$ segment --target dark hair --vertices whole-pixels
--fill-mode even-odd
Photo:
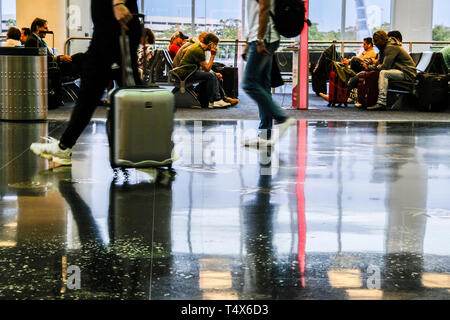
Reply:
[[[403,41],[402,34],[397,30],[393,30],[395,31],[390,31],[387,35],[389,36],[387,37],[392,37],[396,39],[401,42]]]
[[[209,33],[204,37],[203,42],[203,43],[207,45],[211,43],[212,42],[216,44],[219,43],[219,38],[213,33]]]
[[[155,40],[156,40],[155,36],[151,29],[147,28],[144,29],[144,35],[143,33],[144,41],[147,37],[148,38],[148,42],[151,44],[155,44]]]
[[[16,27],[13,26],[9,28],[7,34],[7,39],[20,40],[21,38],[21,30]]]
[[[47,22],[46,20],[40,18],[36,18],[32,23],[31,27],[30,28],[32,32],[33,32],[37,31],[37,27],[44,27]]]
[[[366,39],[362,40],[368,44],[372,45],[373,47],[373,41],[371,37],[367,37],[369,38],[364,38]]]
[[[24,31],[24,36],[28,36],[31,35],[31,31],[30,28],[29,28],[23,27],[25,28],[20,29]]]

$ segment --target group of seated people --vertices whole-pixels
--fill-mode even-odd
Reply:
[[[33,20],[33,21],[29,29],[25,27],[21,29],[14,26],[10,27],[7,33],[7,40],[3,43],[2,47],[47,48],[47,55],[49,75],[49,91],[52,92],[52,96],[49,100],[49,109],[55,108],[62,104],[62,95],[61,90],[63,79],[78,79],[81,73],[82,63],[84,54],[80,53],[73,56],[55,54],[54,49],[49,47],[45,41],[46,36],[49,30],[48,27],[48,23],[45,19],[37,18]]]
[[[201,33],[198,38],[192,38],[190,39],[181,32],[177,30],[171,38],[168,51],[173,61],[174,68],[179,68],[177,74],[182,79],[194,71],[190,66],[196,65],[197,69],[190,77],[190,81],[203,81],[205,85],[196,87],[201,89],[198,95],[206,95],[209,108],[224,108],[235,105],[240,101],[226,96],[223,86],[222,80],[223,80],[222,74],[212,71],[214,62],[218,48],[219,39],[214,33]],[[2,44],[6,47],[46,47],[48,55],[48,63],[59,70],[58,78],[70,77],[77,78],[80,74],[83,54],[77,54],[73,56],[61,55],[56,55],[51,48],[49,48],[45,40],[48,30],[48,21],[37,17],[32,23],[30,28],[24,28],[10,27],[7,34],[7,41]],[[154,46],[156,39],[152,30],[145,28],[137,53],[139,69],[142,77],[154,54]],[[57,94],[57,100],[61,99],[60,92],[61,80],[59,79],[56,84],[54,90]],[[208,63],[206,60],[206,54],[209,50],[211,54]],[[60,105],[60,100],[55,104]]]
[[[218,48],[219,39],[215,34],[211,33],[203,32],[196,38],[190,39],[181,32],[177,31],[172,35],[168,49],[169,54],[178,77],[183,80],[190,75],[189,80],[192,82],[199,81],[203,81],[205,85],[196,87],[200,88],[198,94],[205,95],[208,100],[208,108],[226,108],[230,106],[235,106],[240,100],[227,97],[223,88],[223,78],[222,74],[213,71],[214,62]],[[142,75],[145,73],[145,69],[154,55],[152,46],[155,44],[155,37],[151,29],[145,28],[144,35],[141,42],[138,53],[139,66]],[[210,51],[210,57],[207,62],[207,52]],[[196,70],[193,66],[197,66]]]
[[[8,29],[6,37],[7,41],[3,42],[2,47],[23,47],[31,34],[31,32],[30,28],[25,27],[21,29],[15,26],[12,26]]]
[[[416,65],[412,58],[402,46],[402,34],[398,31],[392,31],[388,33],[382,30],[380,30],[374,33],[373,38],[368,38],[364,39],[364,50],[360,55],[349,60],[343,58],[342,64],[351,69],[356,75],[350,78],[346,84],[349,92],[356,89],[358,85],[359,73],[367,71],[379,71],[378,91],[379,90],[377,103],[371,106],[367,106],[367,110],[386,110],[389,80],[414,80],[417,74]],[[363,106],[349,97],[348,103],[355,103],[356,108]],[[330,96],[320,92],[321,97],[328,101]],[[375,53],[374,46],[378,48],[380,54]]]

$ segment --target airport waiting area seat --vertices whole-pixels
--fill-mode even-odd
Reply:
[[[160,50],[158,49],[151,60],[150,60],[148,68],[144,72],[144,84],[148,86],[167,86],[174,87],[173,92],[175,96],[175,104],[176,108],[194,108],[207,107],[202,105],[194,88],[195,85],[200,83],[200,81],[191,81],[190,78],[194,72],[198,70],[198,66],[192,65],[174,68],[173,62],[168,51],[169,50]],[[181,79],[177,73],[177,71],[186,68],[193,70],[185,79]]]
[[[410,54],[416,65],[418,75],[427,73],[442,74],[448,74],[448,70],[445,63],[442,53],[427,51],[420,53],[412,53]],[[393,103],[399,95],[402,96],[406,96],[407,101],[414,104],[418,97],[417,89],[419,85],[420,76],[413,81],[406,81],[392,80],[389,82],[388,95],[388,107],[392,107]]]

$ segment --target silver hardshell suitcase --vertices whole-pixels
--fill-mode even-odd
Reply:
[[[171,168],[173,160],[173,150],[174,146],[172,138],[174,123],[174,95],[169,91],[164,89],[154,88],[145,88],[138,87],[134,88],[126,88],[118,89],[112,94],[111,99],[112,108],[110,112],[110,125],[111,131],[110,135],[111,149],[111,164],[113,168],[132,168],[167,167]]]
[[[129,52],[129,40],[122,28],[122,39],[121,43],[122,53],[122,76],[124,87],[116,89],[110,96],[111,107],[108,118],[108,131],[110,146],[110,160],[112,168],[137,168],[166,167],[172,169],[174,145],[172,139],[174,120],[175,98],[170,91],[156,87],[135,86],[131,64],[131,56]]]

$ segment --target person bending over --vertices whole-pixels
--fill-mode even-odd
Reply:
[[[182,59],[187,51],[193,44],[203,42],[204,38],[208,33],[203,31],[197,38],[191,38],[187,43],[183,45],[177,53],[173,61],[173,67],[179,67]],[[217,87],[219,91],[218,95],[219,94],[224,101],[231,104],[232,107],[239,103],[239,99],[234,99],[226,96],[225,89],[224,91],[222,80],[223,82],[223,77],[221,73],[217,73],[212,70],[210,72],[216,74],[216,81],[218,82]]]
[[[206,81],[206,92],[209,104],[208,105],[209,108],[221,108],[230,106],[230,104],[222,100],[218,86],[217,77],[215,73],[210,72],[218,49],[219,38],[214,33],[208,33],[204,38],[202,42],[196,43],[190,46],[186,52],[180,63],[180,68],[177,73],[181,79],[185,79],[190,73],[194,71],[189,65],[196,65],[198,68],[190,78],[191,80]],[[206,63],[206,54],[207,50],[211,52],[210,60]]]

